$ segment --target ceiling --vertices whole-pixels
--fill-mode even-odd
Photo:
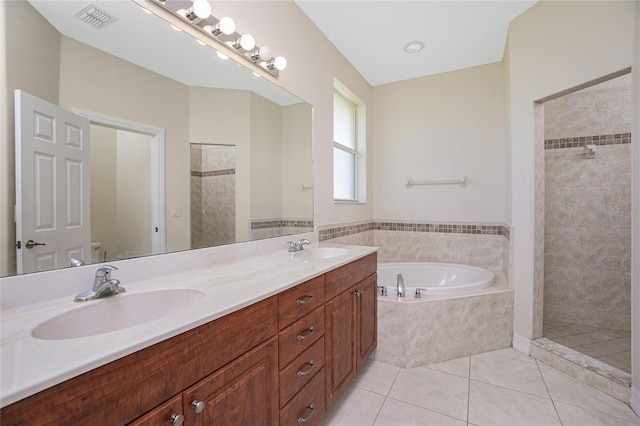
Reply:
[[[81,42],[189,86],[250,90],[282,106],[298,103],[301,100],[266,79],[256,77],[251,71],[232,60],[223,60],[211,52],[211,48],[197,43],[195,39],[184,32],[176,32],[167,22],[156,16],[144,12],[143,8],[132,1],[96,0],[28,0],[31,5],[63,35]],[[99,8],[114,18],[114,22],[99,29],[93,27],[76,18],[74,14],[89,4]]]
[[[311,20],[372,86],[380,85],[490,63],[502,60],[510,21],[533,5],[537,0],[470,1],[442,0],[387,1],[365,0],[336,1],[331,0],[294,0]],[[413,41],[422,41],[426,47],[417,53],[408,53],[403,50],[404,46]]]

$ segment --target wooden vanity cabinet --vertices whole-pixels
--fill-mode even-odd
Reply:
[[[324,345],[325,323],[324,314],[325,276],[322,275],[299,285],[278,295],[279,312],[278,319],[280,330],[278,334],[279,348],[279,388],[280,410],[279,421],[281,426],[299,424],[316,425],[325,413],[324,382]]]
[[[277,334],[277,298],[274,296],[240,310],[104,365],[2,408],[0,418],[3,425],[85,425],[89,424],[118,425],[128,424],[155,409],[164,402],[177,397],[186,389]],[[164,417],[159,423],[139,423],[144,424],[172,424]]]
[[[330,404],[356,373],[376,345],[376,253],[369,255],[259,302],[78,376],[5,407],[0,412],[1,424],[14,425],[82,425],[91,424],[149,426],[172,425],[315,425],[321,420]]]
[[[235,425],[241,426],[248,425],[260,425],[264,426],[279,425],[278,392],[277,339],[274,337],[201,381],[183,392],[183,402],[186,425],[218,425],[222,426]]]
[[[375,253],[326,274],[326,294],[328,300],[325,305],[325,405],[328,410],[340,393],[359,370],[361,365],[376,347],[377,341],[377,317],[376,276],[377,260]]]

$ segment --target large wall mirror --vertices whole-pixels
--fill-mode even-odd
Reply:
[[[251,70],[230,59],[221,58],[216,51],[129,0],[114,1],[20,0],[5,3],[6,56],[6,105],[13,105],[14,90],[20,90],[15,112],[19,137],[49,142],[60,125],[56,122],[58,111],[82,118],[61,136],[69,145],[89,147],[86,159],[56,166],[53,155],[41,150],[36,143],[29,153],[17,145],[17,158],[1,158],[2,166],[29,173],[16,180],[19,185],[36,187],[28,190],[17,187],[16,204],[20,206],[18,225],[2,223],[2,276],[67,267],[73,257],[87,264],[307,232],[313,229],[312,160],[312,107]],[[105,27],[95,27],[78,18],[78,12],[87,6],[99,8],[114,18]],[[11,201],[15,182],[2,182],[3,199]],[[83,228],[79,242],[71,242],[71,234],[78,234],[77,228]],[[7,128],[5,135],[11,144],[13,131]],[[51,182],[67,179],[62,187]],[[57,231],[53,238],[44,231]]]

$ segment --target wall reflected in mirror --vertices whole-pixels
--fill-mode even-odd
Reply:
[[[312,107],[279,87],[229,59],[222,61],[211,47],[199,45],[191,35],[176,31],[163,19],[147,13],[132,1],[97,1],[93,3],[118,19],[99,30],[72,16],[87,3],[76,1],[23,1],[6,2],[6,74],[6,103],[13,123],[13,91],[19,89],[69,111],[80,110],[118,118],[162,129],[165,135],[164,224],[164,253],[310,231],[313,227],[313,193],[300,187],[312,187]],[[200,217],[200,229],[192,225],[191,144],[234,146],[236,151],[234,225],[224,224],[224,232],[211,231]],[[91,241],[97,253],[84,253],[83,261],[123,259],[154,254],[146,246],[147,235],[159,226],[153,218],[151,224],[138,219],[142,206],[116,213],[105,207],[106,199],[92,193],[91,222],[109,224],[92,231]],[[1,277],[16,274],[16,238],[15,223],[1,223],[0,236],[2,247]],[[117,193],[117,180],[109,182],[109,177],[145,187],[146,182],[113,168],[91,181]],[[15,180],[10,179],[0,187],[5,208],[13,208]],[[0,158],[1,166],[15,172],[13,152]],[[14,140],[14,128],[2,131],[8,141]],[[116,235],[136,236],[126,243]],[[108,211],[110,218],[102,218],[100,213]],[[69,262],[59,262],[58,267],[67,267]],[[91,168],[101,169],[92,159]],[[193,228],[202,230],[195,238]]]

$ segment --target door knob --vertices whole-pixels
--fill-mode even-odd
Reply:
[[[45,246],[46,244],[47,243],[42,243],[34,242],[34,241],[30,239],[25,244],[26,248],[29,249],[30,249],[36,246]]]

